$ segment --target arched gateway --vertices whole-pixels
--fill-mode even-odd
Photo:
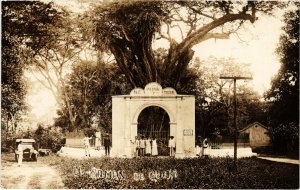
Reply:
[[[131,148],[132,145],[130,140],[134,140],[137,133],[138,118],[142,110],[150,106],[158,106],[166,111],[170,120],[170,135],[175,137],[176,143],[176,152],[175,157],[186,157],[195,155],[195,100],[194,96],[188,95],[178,95],[173,88],[163,88],[157,83],[153,82],[146,85],[144,89],[140,88],[136,88],[131,91],[129,95],[112,96],[112,150],[111,155],[117,157],[132,157]]]

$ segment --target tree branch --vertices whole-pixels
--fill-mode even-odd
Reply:
[[[187,37],[179,44],[177,46],[175,52],[177,53],[173,54],[173,55],[169,61],[169,64],[174,64],[178,59],[182,53],[186,52],[186,50],[203,41],[204,38],[207,38],[211,35],[207,35],[210,31],[228,22],[231,22],[237,20],[249,20],[252,22],[256,21],[255,20],[255,16],[248,14],[241,13],[237,14],[227,14],[218,19],[217,19],[206,25],[205,25],[199,29],[192,33]]]

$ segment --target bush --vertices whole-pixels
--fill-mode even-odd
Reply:
[[[2,130],[1,133],[1,152],[9,152],[13,150],[14,149],[13,144],[14,146],[14,137],[12,133],[9,133],[4,130]]]
[[[259,154],[265,154],[270,155],[274,154],[273,149],[271,146],[265,146],[261,147],[254,147],[253,146],[252,151]]]
[[[39,144],[39,148],[45,148],[50,149],[55,153],[60,150],[61,146],[63,145],[64,137],[63,133],[60,130],[60,129],[53,127],[55,128],[47,128],[41,125],[39,125],[35,132],[35,136],[33,137],[37,142]]]
[[[270,129],[269,132],[271,139],[272,147],[273,145],[274,152],[286,154],[288,153],[292,153],[296,155],[298,155],[299,151],[299,128],[298,124],[292,122],[292,123],[285,124],[281,124],[277,126]]]
[[[163,158],[143,158],[139,159],[103,158],[80,160],[66,158],[62,158],[58,161],[56,160],[54,165],[58,167],[64,179],[64,182],[67,188],[77,189],[82,188],[86,189],[91,188],[103,189],[110,188],[159,188],[163,189],[176,188],[206,188],[263,188],[299,188],[298,176],[299,177],[298,165],[293,165],[278,163],[252,158],[238,159],[238,170],[236,174],[232,174],[230,165],[227,159],[221,158],[201,158],[185,159]],[[107,171],[115,172],[116,176],[119,171],[124,171],[120,178],[113,178],[110,172],[106,180],[104,176],[99,177]],[[144,180],[135,180],[135,173],[142,173],[144,176]],[[92,174],[96,171],[101,171],[97,179]],[[153,176],[157,178],[156,182],[152,177]]]

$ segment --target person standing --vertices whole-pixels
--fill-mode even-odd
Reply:
[[[23,156],[23,152],[22,141],[20,141],[17,148],[18,152],[18,166],[20,167],[22,164]]]
[[[203,141],[202,152],[202,156],[205,156],[206,155],[206,151],[208,147],[208,140],[206,137]]]
[[[140,137],[138,136],[136,136],[136,157],[139,157],[140,155]]]
[[[152,141],[152,150],[151,155],[153,156],[157,156],[158,155],[158,151],[156,139],[154,138]]]
[[[174,150],[176,146],[174,136],[170,136],[169,142],[168,146],[170,150],[170,156],[174,156]]]
[[[140,140],[140,144],[139,142],[140,148],[140,155],[141,157],[145,156],[145,149],[146,145],[145,140],[143,135],[141,139]]]
[[[199,157],[201,156],[201,151],[202,145],[201,136],[198,136],[196,143],[196,156],[200,156]]]
[[[101,132],[96,132],[95,135],[96,137],[95,142],[95,146],[96,150],[100,150],[101,144]]]
[[[137,145],[138,141],[137,136],[135,136],[135,140],[134,141],[130,140],[131,144],[132,157],[137,157],[137,152],[138,150]]]
[[[86,135],[83,140],[84,145],[85,149],[85,155],[90,157],[90,144],[89,140],[93,138],[89,137]]]
[[[111,142],[110,144],[110,138],[108,134],[106,134],[104,138],[104,143],[105,151],[105,155],[108,156],[110,155],[110,148],[111,144],[110,146]]]
[[[151,141],[149,137],[145,140],[146,148],[145,147],[146,151],[146,156],[150,156],[151,154]]]

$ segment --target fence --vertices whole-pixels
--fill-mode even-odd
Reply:
[[[234,139],[233,137],[223,136],[219,136],[217,137],[212,137],[208,139],[209,144],[212,149],[218,149],[232,147],[234,146]],[[237,139],[237,146],[240,147],[248,147],[250,146],[249,135],[250,134],[241,134],[243,135],[239,135]]]
[[[160,131],[158,130],[151,130],[153,131],[147,130],[138,130],[138,134],[140,137],[143,136],[147,138],[147,137],[154,138],[157,140],[158,155],[163,156],[167,156],[169,155],[168,140],[169,142],[170,132],[169,130],[164,130]]]
[[[161,140],[169,139],[170,133],[168,130],[158,131],[160,130],[138,130],[138,134],[139,136],[150,137]]]

